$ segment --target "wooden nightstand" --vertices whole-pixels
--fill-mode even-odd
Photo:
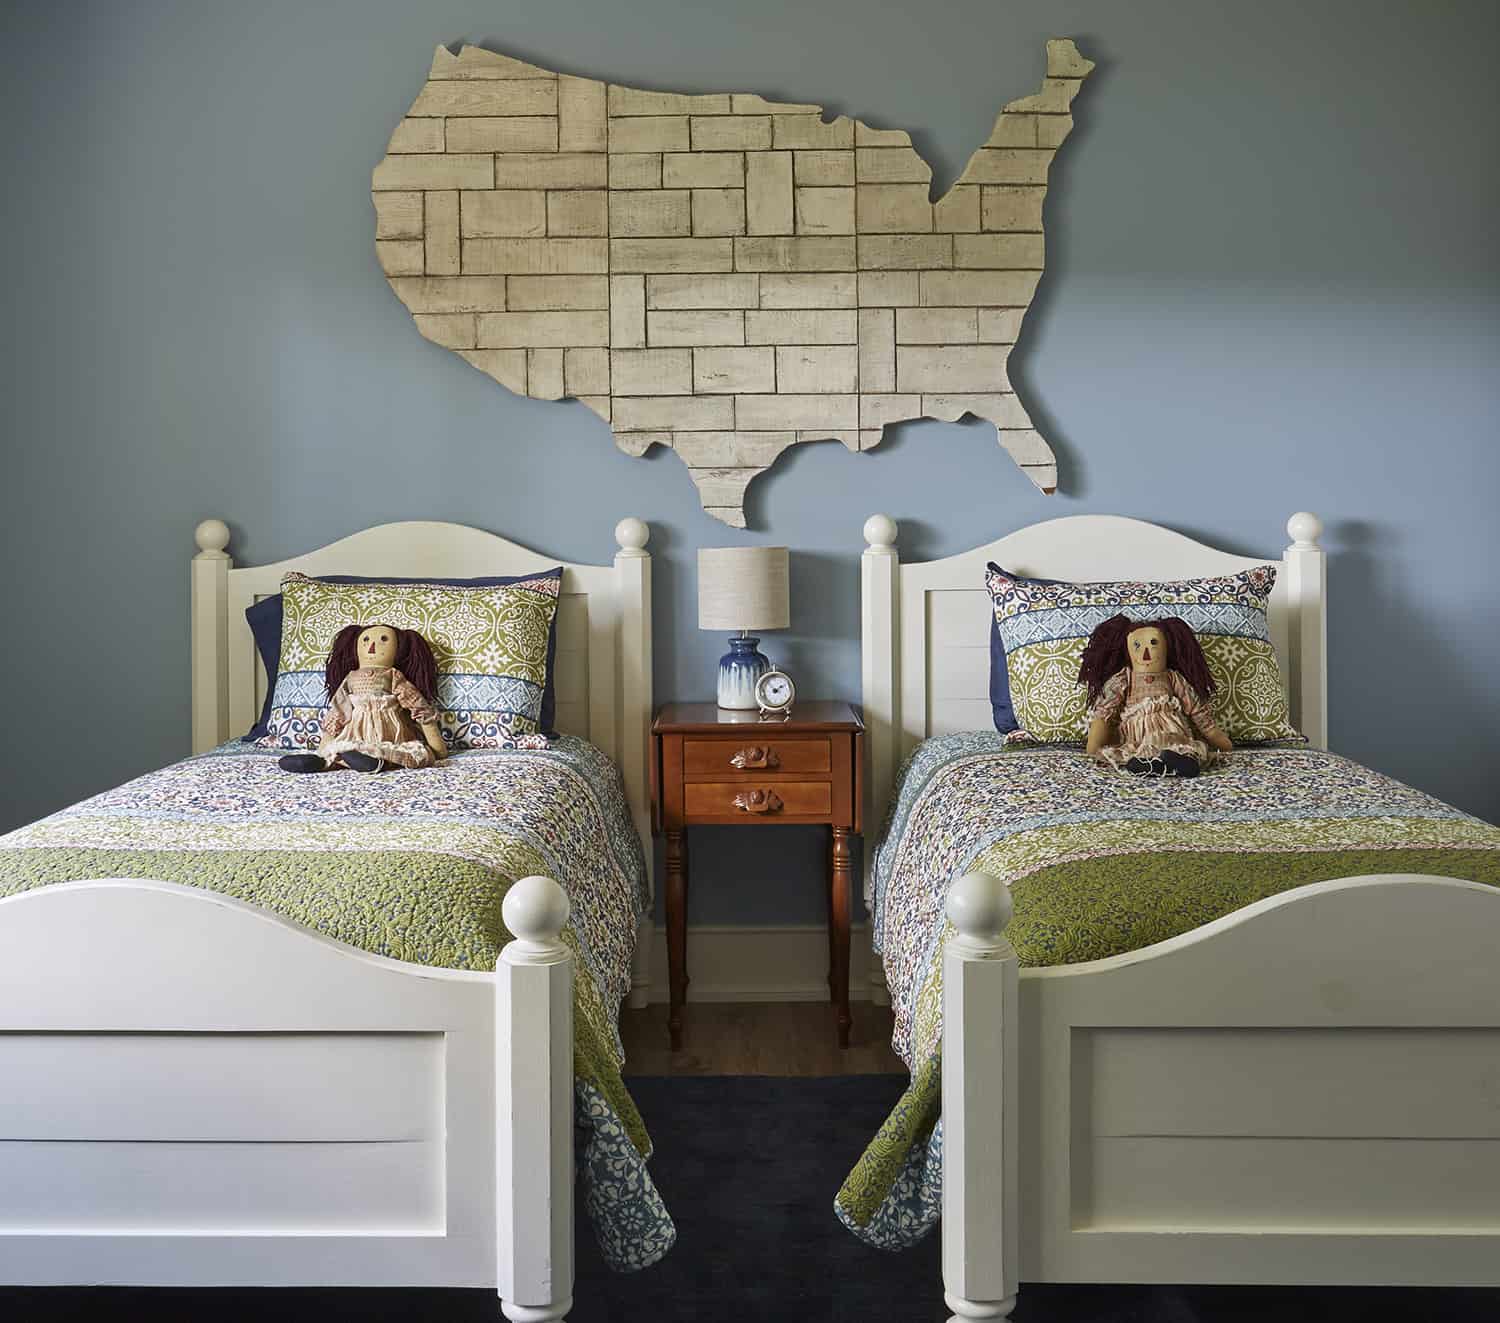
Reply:
[[[653,812],[666,841],[665,897],[670,975],[670,1027],[672,1048],[680,1048],[688,978],[686,969],[687,827],[706,824],[734,824],[758,827],[782,824],[827,825],[831,834],[828,898],[831,1000],[837,1009],[839,1045],[847,1047],[851,1022],[848,993],[852,870],[849,836],[862,830],[864,727],[858,711],[846,702],[801,701],[787,718],[761,718],[755,713],[725,711],[710,703],[665,705],[653,722]]]

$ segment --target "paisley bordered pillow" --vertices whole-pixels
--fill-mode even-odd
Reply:
[[[294,573],[282,579],[283,616],[280,659],[266,735],[255,742],[262,747],[300,748],[318,745],[320,718],[328,703],[323,672],[334,637],[345,625],[381,623],[421,632],[432,646],[438,667],[437,705],[440,730],[450,748],[544,748],[548,742],[540,727],[550,628],[559,603],[562,568],[494,586],[457,586],[434,583],[330,583]]]
[[[1237,744],[1302,738],[1290,724],[1285,688],[1269,634],[1266,607],[1277,573],[1274,565],[1257,566],[1234,575],[1167,582],[1060,583],[1013,576],[991,563],[985,577],[1004,654],[1012,706],[1019,728],[1006,738],[1051,743],[1083,741],[1087,732],[1085,688],[1076,681],[1083,651],[1095,627],[1117,612],[1142,619],[1171,615],[1181,617],[1197,635],[1218,688],[1212,702],[1221,728]]]

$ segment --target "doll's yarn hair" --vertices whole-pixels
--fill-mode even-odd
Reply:
[[[1205,701],[1215,692],[1216,686],[1203,652],[1190,626],[1178,616],[1141,621],[1134,620],[1123,614],[1116,614],[1103,622],[1094,630],[1083,653],[1077,682],[1087,686],[1089,707],[1094,706],[1110,677],[1131,665],[1128,653],[1128,635],[1137,629],[1152,628],[1160,630],[1168,642],[1168,668],[1178,671]]]
[[[415,630],[406,630],[383,624],[354,624],[345,627],[335,636],[325,670],[326,689],[331,699],[351,673],[358,668],[358,642],[360,634],[368,628],[387,628],[397,637],[398,645],[394,665],[429,702],[436,702],[437,668],[433,652],[425,637]]]

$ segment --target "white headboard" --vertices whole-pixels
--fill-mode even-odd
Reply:
[[[898,765],[924,738],[942,733],[993,728],[989,694],[989,598],[983,582],[986,563],[993,561],[1018,574],[1078,582],[1177,579],[1234,573],[1271,560],[1234,556],[1157,525],[1125,517],[1088,515],[1064,517],[1023,528],[987,545],[936,561],[902,565],[896,552],[897,524],[889,516],[873,515],[864,526],[867,545],[862,558],[862,648],[864,713],[871,764],[871,821],[880,822]],[[1326,747],[1326,557],[1316,541],[1323,528],[1317,516],[1303,512],[1287,521],[1292,544],[1285,550],[1269,609],[1269,628],[1288,685],[1291,720],[1317,747]]]
[[[235,568],[228,552],[229,529],[221,520],[208,519],[194,533],[199,550],[192,560],[192,732],[194,752],[201,752],[249,729],[259,713],[268,683],[243,612],[258,599],[277,593],[284,574],[457,578],[525,575],[555,567],[559,562],[493,534],[462,525],[436,522],[400,522],[370,528],[307,554],[266,566]],[[612,565],[563,564],[555,668],[558,729],[587,738],[619,764],[636,825],[651,860],[648,763],[652,692],[651,577],[647,524],[629,517],[615,527],[618,550]]]

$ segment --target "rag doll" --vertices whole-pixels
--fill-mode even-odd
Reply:
[[[379,772],[393,767],[423,768],[448,755],[437,721],[435,660],[430,645],[420,633],[381,624],[346,626],[335,638],[325,670],[330,706],[321,719],[321,741],[317,753],[285,755],[278,765],[288,772],[309,773],[330,770],[340,765],[364,772]]]
[[[1119,613],[1096,627],[1084,652],[1078,679],[1087,686],[1089,727],[1085,752],[1116,768],[1137,775],[1195,777],[1216,755],[1231,750],[1231,742],[1218,728],[1208,701],[1216,687],[1203,653],[1189,625],[1175,616],[1139,623]]]

